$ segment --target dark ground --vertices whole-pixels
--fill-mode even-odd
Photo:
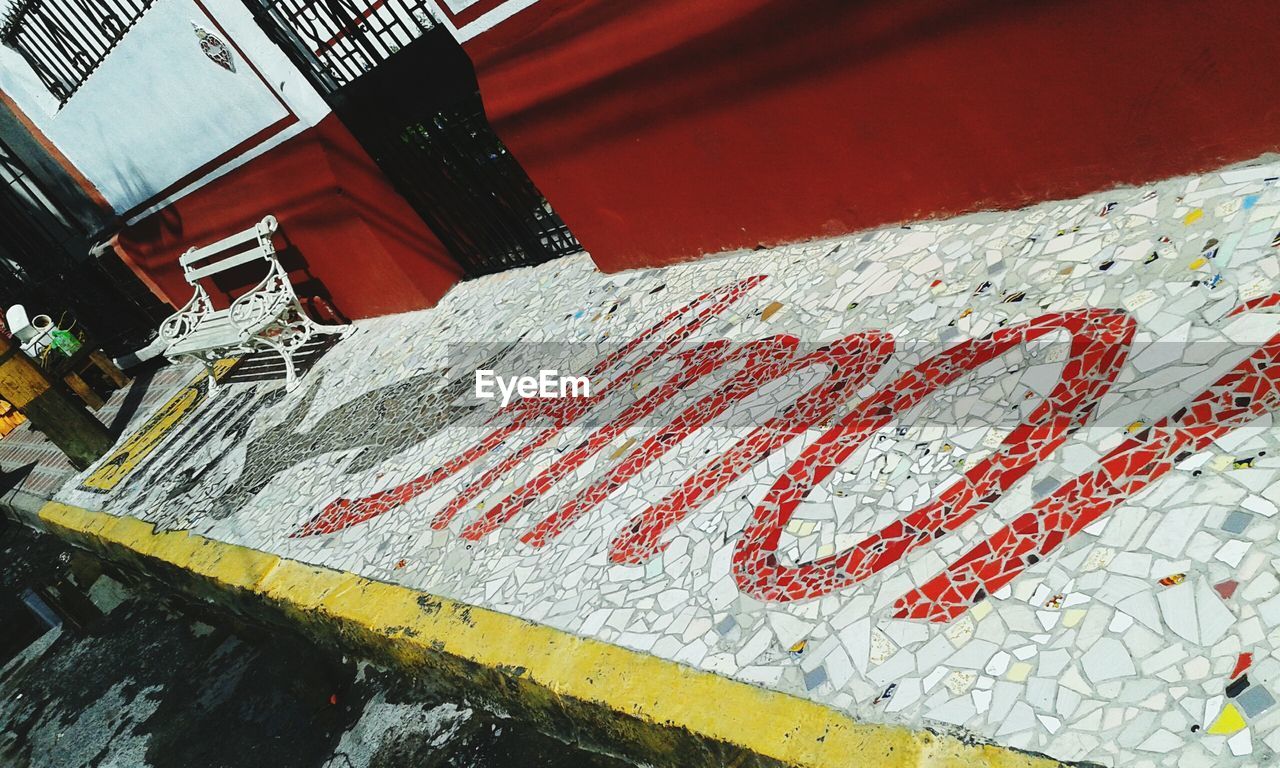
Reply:
[[[562,743],[471,704],[432,693],[430,682],[346,659],[279,630],[250,625],[113,570],[88,555],[0,518],[0,766],[7,768],[240,768],[367,768],[461,766],[484,768],[626,768],[624,763]],[[48,630],[21,598],[29,589],[65,619],[61,629]]]

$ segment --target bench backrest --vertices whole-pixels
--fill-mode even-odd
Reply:
[[[271,215],[267,215],[255,226],[203,247],[188,249],[179,259],[187,282],[194,286],[198,280],[229,270],[258,259],[270,261],[276,257],[272,237],[278,226],[277,220]]]

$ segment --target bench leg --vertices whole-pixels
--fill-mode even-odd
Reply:
[[[220,391],[220,387],[216,377],[214,368],[211,363],[205,363],[207,374],[207,396],[209,400],[214,399]]]
[[[325,325],[312,320],[295,297],[290,301],[285,310],[268,329],[249,340],[250,344],[257,348],[269,349],[280,355],[286,370],[286,391],[293,391],[298,381],[297,367],[293,359],[293,354],[317,335],[338,335],[345,339],[354,329],[352,325]]]
[[[216,397],[220,389],[215,373],[215,365],[218,358],[209,359],[192,355],[180,355],[178,356],[169,358],[171,362],[198,362],[205,368],[207,384],[207,398],[211,400]]]
[[[283,328],[281,335],[274,339],[263,338],[262,341],[277,351],[284,361],[286,368],[286,391],[292,390],[298,382],[296,368],[292,358],[294,352],[305,345],[316,335],[337,335],[344,339],[356,329],[353,325],[329,325],[318,323],[310,318],[296,297],[291,300],[290,306],[293,317],[283,316],[280,323]]]

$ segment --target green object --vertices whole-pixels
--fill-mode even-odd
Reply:
[[[52,344],[64,354],[69,357],[75,354],[81,348],[81,342],[69,331],[59,328],[55,328],[50,332]]]

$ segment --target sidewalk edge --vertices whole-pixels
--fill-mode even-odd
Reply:
[[[627,740],[662,765],[710,764],[743,750],[766,759],[758,762],[738,753],[732,763],[742,766],[773,763],[810,768],[853,766],[864,768],[1050,768],[1061,764],[1048,758],[900,726],[862,723],[821,704],[748,684],[593,639],[581,637],[495,611],[179,531],[156,533],[149,523],[49,501],[35,510],[25,503],[20,516],[50,532],[111,559],[132,561],[147,570],[194,577],[201,597],[235,604],[247,597],[268,602],[308,629],[338,633],[342,641],[413,667],[428,666],[496,690],[523,707],[574,721],[585,716],[609,738]],[[715,743],[738,749],[715,749]]]

